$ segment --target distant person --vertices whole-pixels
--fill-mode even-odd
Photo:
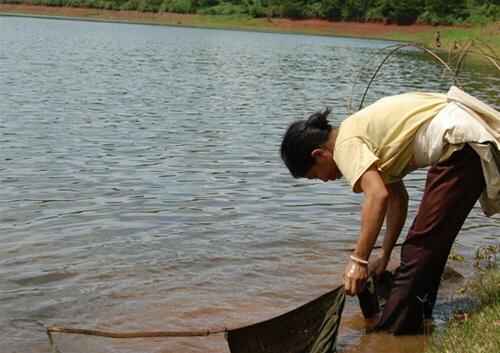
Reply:
[[[500,212],[500,175],[497,155],[500,150],[500,112],[453,86],[447,94],[429,93],[409,93],[386,97],[350,116],[337,127],[332,127],[327,119],[329,111],[315,113],[306,120],[295,121],[288,128],[281,143],[281,157],[293,176],[297,178],[319,179],[325,182],[343,177],[354,193],[363,193],[360,234],[354,251],[349,257],[344,276],[346,294],[353,295],[361,292],[369,275],[380,275],[386,268],[394,246],[404,225],[407,214],[408,196],[403,180],[404,176],[417,169],[429,167],[424,191],[420,206],[401,250],[401,265],[395,273],[394,284],[376,328],[402,334],[422,332],[423,318],[431,318],[442,274],[452,245],[469,212],[479,198],[484,212],[488,216]],[[385,219],[386,227],[381,256],[373,258],[369,257]]]
[[[441,46],[440,36],[440,32],[438,31],[436,32],[435,33],[435,46],[438,48],[442,47]]]

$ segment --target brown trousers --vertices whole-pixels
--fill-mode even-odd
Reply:
[[[453,243],[468,214],[478,199],[485,186],[480,159],[467,144],[463,149],[455,152],[449,159],[430,168],[428,173],[423,197],[416,216],[401,250],[401,266],[396,272],[392,289],[376,328],[380,330],[387,330],[396,334],[410,334],[421,333],[423,329],[423,319],[431,318],[442,274]]]

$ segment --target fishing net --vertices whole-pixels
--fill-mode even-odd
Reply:
[[[260,323],[228,331],[227,338],[231,353],[331,353],[336,351],[336,343],[341,316],[345,301],[344,287],[341,286],[296,309],[274,318]]]
[[[125,339],[130,338],[177,337],[197,337],[221,334],[225,334],[231,353],[336,353],[337,338],[345,301],[345,293],[344,286],[340,286],[323,295],[293,310],[268,320],[247,326],[230,329],[226,329],[191,331],[173,331],[119,332],[103,331],[55,326],[47,327],[47,332],[52,352],[61,353],[56,345],[52,334],[56,333],[75,334]],[[364,317],[368,319],[373,318],[380,310],[379,300],[384,300],[388,296],[393,274],[387,270],[383,275],[376,278],[369,278],[363,291],[358,296],[360,307]]]

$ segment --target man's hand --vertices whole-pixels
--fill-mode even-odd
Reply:
[[[345,269],[344,278],[344,286],[347,294],[352,296],[360,293],[363,289],[368,278],[368,266],[350,260],[347,265]]]
[[[390,259],[383,255],[379,255],[379,256],[372,257],[369,261],[368,268],[368,276],[372,276],[374,275],[377,277],[381,275],[385,270]]]

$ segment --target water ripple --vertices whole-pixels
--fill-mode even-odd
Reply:
[[[338,125],[347,115],[353,80],[359,77],[351,106],[357,106],[370,71],[358,73],[368,63],[382,59],[379,50],[389,43],[354,39],[202,30],[0,17],[0,78],[0,139],[2,146],[0,284],[0,351],[5,352],[46,350],[46,335],[14,330],[8,320],[42,318],[48,322],[143,328],[197,328],[215,324],[234,326],[269,317],[296,306],[320,294],[339,281],[345,259],[344,249],[351,247],[359,232],[360,196],[351,194],[345,182],[326,184],[293,180],[279,160],[279,141],[287,124],[326,106],[333,107],[333,122]],[[441,68],[413,50],[396,55],[384,68],[367,98],[368,103],[384,95],[418,89],[445,90],[450,83],[441,78]],[[483,218],[476,207],[458,239],[463,252],[471,252],[479,244],[498,240],[498,220]],[[480,69],[463,72],[463,79],[476,95],[498,106],[499,78]],[[172,352],[221,352],[221,344],[178,340],[164,345]],[[410,197],[410,216],[414,215],[424,187],[425,172],[416,173],[406,178]],[[129,344],[109,343],[109,351],[132,352],[148,350],[146,342]],[[76,351],[81,340],[64,342],[67,351]],[[88,341],[82,345],[93,351],[102,351]]]

